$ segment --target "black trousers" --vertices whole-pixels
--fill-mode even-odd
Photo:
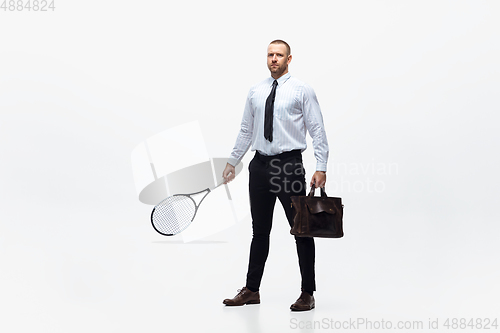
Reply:
[[[257,152],[249,165],[249,190],[253,232],[253,236],[251,244],[246,286],[253,289],[259,289],[269,250],[269,241],[276,198],[280,199],[290,226],[293,227],[293,215],[290,196],[306,195],[306,189],[305,176],[300,149],[273,156],[264,156]],[[315,291],[315,273],[314,269],[315,255],[315,247],[313,238],[305,237],[295,237],[298,258],[302,281],[302,289],[306,291]]]

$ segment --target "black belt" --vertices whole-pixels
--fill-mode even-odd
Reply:
[[[269,156],[263,155],[257,151],[256,152],[255,157],[260,160],[264,162],[268,162],[274,159],[284,160],[285,159],[292,157],[301,157],[301,152],[300,148],[295,150],[289,151],[274,155]]]

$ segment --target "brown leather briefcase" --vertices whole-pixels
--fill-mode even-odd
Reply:
[[[322,187],[321,190],[321,197],[314,197],[315,186],[313,185],[308,196],[292,196],[291,198],[294,215],[294,223],[290,233],[293,235],[303,237],[314,237],[337,238],[343,237],[343,228],[342,224],[343,212],[343,207],[341,198],[335,197],[328,197]]]

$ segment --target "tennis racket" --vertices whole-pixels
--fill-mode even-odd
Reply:
[[[151,221],[154,229],[159,233],[166,236],[172,236],[178,234],[187,228],[195,218],[198,209],[202,202],[209,193],[224,183],[222,182],[212,189],[208,188],[201,191],[189,194],[176,194],[168,197],[155,206],[151,215]],[[196,201],[195,201],[192,196],[198,197],[202,195],[204,193],[205,193],[197,205]]]

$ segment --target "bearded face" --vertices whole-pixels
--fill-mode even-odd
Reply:
[[[267,57],[267,64],[273,78],[278,78],[284,74],[288,72],[288,65],[291,61],[291,55],[287,54],[286,46],[283,44],[270,44],[268,48]]]

